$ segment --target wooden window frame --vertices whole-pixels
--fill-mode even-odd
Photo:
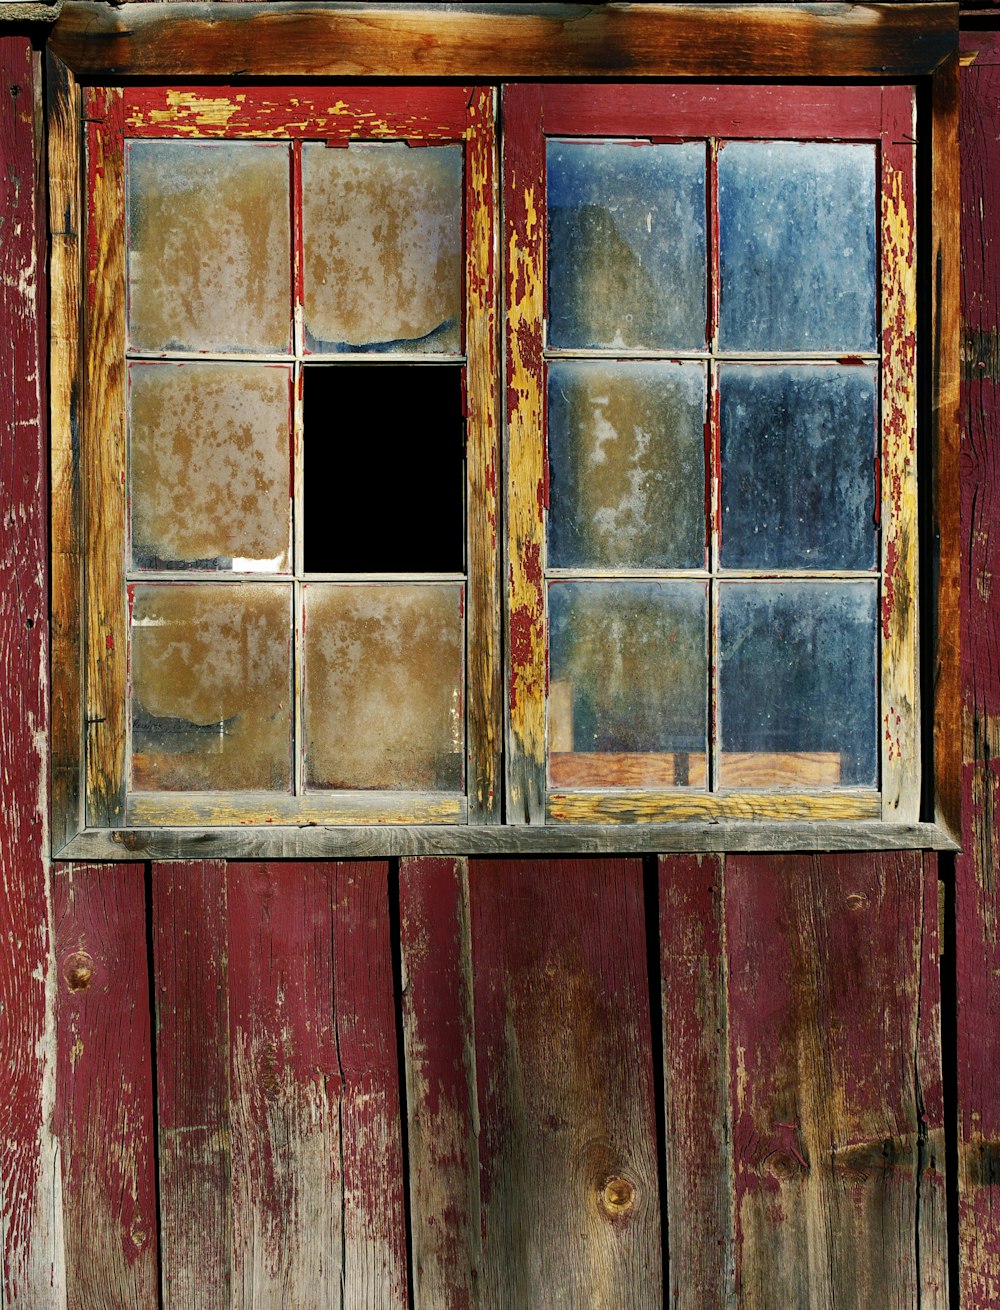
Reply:
[[[534,5],[448,9],[316,4],[120,6],[68,0],[50,35],[48,53],[53,533],[52,572],[52,849],[57,858],[304,857],[430,853],[955,848],[960,825],[960,722],[958,677],[959,547],[957,475],[958,406],[957,5],[889,4],[852,7],[647,5],[568,8]],[[91,361],[83,360],[82,311],[102,319],[109,249],[87,247],[83,168],[100,170],[104,162],[82,151],[84,103],[122,103],[119,90],[153,82],[183,86],[214,81],[230,87],[272,79],[303,80],[382,82],[424,80],[485,84],[525,80],[712,82],[759,80],[913,84],[920,104],[921,149],[929,177],[919,214],[916,259],[928,291],[918,344],[922,382],[920,558],[923,678],[913,697],[925,739],[922,785],[911,789],[899,822],[890,815],[830,819],[819,808],[781,820],[690,814],[676,822],[590,807],[557,816],[539,786],[538,746],[544,760],[544,725],[532,740],[512,721],[506,822],[500,824],[498,715],[502,688],[499,669],[500,574],[488,539],[473,548],[495,562],[482,573],[490,600],[478,646],[469,641],[470,667],[482,653],[483,748],[470,774],[468,823],[394,823],[392,815],[351,815],[342,823],[233,816],[234,827],[193,812],[184,827],[122,824],[122,771],[89,764],[84,735],[100,730],[107,706],[126,708],[119,661],[86,660],[101,644],[83,639],[93,595],[83,587],[83,555],[115,537],[94,521],[87,490],[107,489],[121,458],[81,457],[90,430],[107,421],[124,358],[110,340],[90,343]],[[508,383],[509,445],[516,460],[524,400]],[[484,359],[496,348],[496,325],[483,313]],[[485,447],[497,443],[495,427],[483,436],[484,490],[493,477]],[[507,223],[530,197],[514,188],[508,195]],[[97,203],[122,207],[114,186],[92,191]],[[540,296],[526,264],[521,270],[520,292]],[[917,710],[919,688],[933,699],[933,714]],[[508,510],[510,533],[518,540],[516,495]],[[108,562],[111,579],[123,584],[121,560]],[[478,234],[489,277],[497,265]],[[497,520],[485,513],[480,525],[487,539]],[[122,221],[109,212],[96,225],[101,230]],[[505,566],[517,573],[517,551],[511,549]],[[906,522],[907,546],[913,549],[913,524]]]

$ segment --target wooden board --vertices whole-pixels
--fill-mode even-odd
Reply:
[[[933,861],[926,871],[919,853],[878,856],[804,857],[729,856],[726,861],[725,922],[728,964],[728,1049],[738,1296],[746,1310],[794,1305],[943,1307],[948,1303],[943,1193],[944,1141],[938,1037],[937,884]]]
[[[963,47],[978,54],[975,62],[962,70],[961,124],[963,284],[963,369],[962,524],[963,574],[968,583],[963,599],[963,784],[964,854],[956,861],[957,1039],[961,1286],[963,1303],[987,1310],[1000,1307],[1000,1087],[995,1074],[1000,1061],[1000,941],[998,937],[998,866],[1000,855],[1000,619],[996,587],[1000,566],[1000,172],[1000,33],[973,30],[963,36]]]
[[[3,1071],[0,1121],[0,1302],[5,1306],[46,1307],[63,1294],[57,1148],[50,1127],[54,1090],[54,1023],[46,824],[47,786],[47,474],[43,410],[46,354],[38,320],[46,303],[43,212],[36,187],[37,120],[41,91],[30,40],[24,34],[0,35],[0,319],[5,343],[0,362],[0,651],[4,695],[0,696],[0,918],[5,945],[0,959],[0,1067]]]
[[[58,1014],[56,1130],[60,1141],[68,1310],[147,1310],[158,1302],[158,1254],[151,1016],[146,931],[146,871],[142,864],[78,866],[57,876],[55,889]]]
[[[478,861],[469,869],[483,1242],[480,1292],[484,1306],[622,1305],[641,1310],[662,1306],[661,1231],[642,865],[639,860],[574,860],[560,861]]]

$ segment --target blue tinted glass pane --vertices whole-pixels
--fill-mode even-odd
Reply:
[[[873,582],[720,583],[720,781],[722,786],[787,785],[877,785],[877,583]]]
[[[875,350],[876,338],[875,150],[873,145],[773,142],[728,142],[719,152],[719,184],[721,287],[720,345],[733,350]]]
[[[549,345],[566,348],[601,347],[699,348],[705,345],[706,309],[706,252],[705,149],[698,143],[664,145],[549,141],[547,151]]]
[[[871,569],[876,563],[877,530],[874,523],[877,380],[875,367],[827,365],[759,366],[723,365],[720,370],[722,479],[722,564],[734,568],[774,568]]]
[[[705,558],[705,464],[704,457],[705,369],[700,363],[563,361],[551,364],[548,371],[550,491],[548,526],[548,563],[555,567],[704,567]]]
[[[703,784],[707,728],[707,587],[703,582],[557,582],[549,585],[550,645],[550,691],[549,724],[550,778],[559,782],[556,757],[572,754],[624,755],[696,754]],[[592,779],[594,785],[613,785],[618,759]],[[678,777],[672,760],[667,785],[691,783],[685,771]],[[646,762],[652,776],[663,780],[655,761]],[[640,784],[651,779],[633,775],[628,780]]]

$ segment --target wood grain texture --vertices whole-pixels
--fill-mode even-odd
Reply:
[[[154,1142],[152,1048],[148,959],[146,947],[146,888],[143,864],[74,867],[55,879],[56,949],[58,976],[58,1044],[56,1128],[60,1140],[68,1310],[147,1310],[158,1303],[157,1209]]]
[[[726,953],[724,926],[724,886],[721,856],[660,858],[659,894],[668,1233],[669,1305],[676,1310],[731,1310],[735,1305],[735,1291],[727,1047]]]
[[[481,1310],[479,1271],[482,1267],[482,1237],[479,1189],[478,1109],[476,1097],[475,1033],[467,861],[447,858],[426,858],[401,861],[399,887],[409,1169],[415,1310]]]
[[[476,861],[469,870],[484,1247],[480,1286],[485,1306],[625,1305],[637,1310],[662,1306],[661,1234],[642,871],[639,860],[579,860],[567,861]]]
[[[897,854],[863,857],[727,857],[725,915],[729,979],[729,1067],[736,1211],[737,1287],[741,1306],[945,1307],[947,1298],[941,1185],[944,1167],[937,1014],[937,884],[932,865],[926,872],[920,854]]]
[[[488,14],[423,4],[397,8],[376,5],[212,4],[124,5],[112,12],[101,4],[68,0],[51,35],[53,51],[78,73],[173,78],[299,76],[360,77],[388,76],[496,78],[570,76],[581,78],[749,76],[795,78],[822,72],[828,78],[913,76],[931,71],[956,47],[957,7],[950,4],[860,4],[847,13],[840,5],[739,5],[728,12],[708,5],[495,5]]]
[[[48,1308],[64,1294],[57,1149],[50,1122],[54,1093],[54,974],[47,832],[47,482],[44,417],[45,351],[40,332],[45,303],[44,220],[36,173],[41,88],[29,38],[22,34],[0,36],[0,323],[5,338],[0,367],[0,656],[4,690],[0,700],[0,912],[5,944],[0,957],[0,1065],[4,1075],[0,1104],[0,1305],[30,1310]]]
[[[960,1270],[963,1303],[985,1310],[1000,1308],[1000,1090],[995,1073],[1000,1061],[1000,901],[1000,613],[996,590],[1000,569],[1000,397],[997,344],[1000,331],[1000,33],[970,31],[963,40],[981,53],[975,64],[962,70],[961,126],[963,340],[961,510],[964,588],[963,597],[963,854],[956,862],[956,898],[959,1138]]]
[[[294,824],[356,827],[360,825],[434,824],[439,823],[463,824],[467,816],[466,798],[460,794],[374,791],[364,792],[315,792],[297,796],[274,793],[130,792],[126,804],[127,822],[137,825],[190,826]]]

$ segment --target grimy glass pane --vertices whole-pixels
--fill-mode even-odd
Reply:
[[[699,143],[668,144],[552,141],[547,145],[548,279],[548,344],[561,348],[630,347],[693,349],[706,346],[706,247],[705,148]]]
[[[549,777],[554,785],[623,786],[704,785],[707,711],[707,588],[705,583],[680,581],[649,582],[562,581],[549,583],[550,687],[548,723]]]
[[[876,564],[875,485],[877,374],[875,367],[830,365],[752,366],[725,364],[720,367],[722,514],[721,561],[725,567],[795,569],[872,569]]]
[[[464,773],[464,587],[460,584],[382,584],[352,585],[313,583],[305,586],[304,693],[305,776],[308,788],[455,791],[462,789]]]
[[[304,315],[307,346],[312,351],[414,351],[443,354],[460,353],[462,344],[463,261],[463,151],[460,144],[413,149],[401,142],[353,144],[344,149],[313,142],[303,146]]]
[[[705,463],[704,458],[705,370],[701,363],[560,361],[548,365],[548,446],[550,473],[548,528],[548,564],[554,567],[705,567]]]
[[[245,142],[133,141],[127,145],[128,323],[130,344],[134,349],[253,352],[283,352],[289,348],[291,313],[290,163],[287,145]]]
[[[875,786],[877,782],[877,582],[724,582],[720,584],[720,780],[722,787],[785,786]]]
[[[773,141],[725,143],[719,153],[719,191],[721,282],[720,346],[730,350],[837,350],[874,351],[876,343],[876,260],[875,149],[873,145]]]
[[[129,369],[129,471],[132,563],[134,568],[222,569],[236,571],[277,572],[289,570],[291,523],[290,474],[291,371],[286,367],[255,364],[194,362],[134,364]]]
[[[136,585],[131,616],[132,786],[140,790],[288,791],[291,785],[292,619],[290,584],[171,584]]]

